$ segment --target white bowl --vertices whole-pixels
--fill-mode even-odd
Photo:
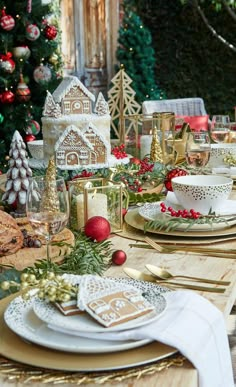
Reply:
[[[43,160],[44,158],[43,140],[34,140],[36,141],[31,141],[27,142],[27,145],[31,155],[33,158],[39,160]]]
[[[193,209],[203,214],[208,214],[210,211],[215,212],[221,208],[223,202],[228,199],[229,196],[232,189],[233,181],[232,179],[227,177],[214,175],[189,175],[185,176],[176,177],[171,180],[172,186],[176,197],[179,202],[184,208],[188,210]]]
[[[212,167],[223,166],[228,165],[224,160],[226,157],[231,155],[236,158],[236,143],[220,143],[218,144],[211,144],[211,149],[210,158],[208,164],[208,166]]]

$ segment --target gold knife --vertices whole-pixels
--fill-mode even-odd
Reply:
[[[195,285],[179,283],[165,280],[159,280],[154,276],[153,275],[144,273],[132,268],[125,267],[123,270],[130,278],[137,280],[145,281],[154,283],[158,284],[162,284],[167,287],[170,285],[174,286],[178,288],[182,288],[195,290],[208,292],[223,293],[225,292],[225,288],[208,287]]]

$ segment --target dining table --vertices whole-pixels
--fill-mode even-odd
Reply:
[[[134,357],[143,351],[149,362],[134,366],[117,369],[113,371],[89,373],[85,372],[62,372],[48,369],[45,361],[45,369],[22,364],[13,360],[9,352],[9,360],[5,353],[0,360],[0,386],[5,387],[20,387],[28,384],[35,387],[62,385],[65,387],[74,385],[87,386],[101,385],[105,387],[110,386],[122,387],[126,386],[133,387],[140,387],[146,384],[150,387],[161,387],[165,386],[172,387],[198,387],[198,374],[191,362],[175,350],[172,355],[155,360],[155,347],[151,343],[143,347],[117,353],[118,357]],[[148,274],[147,263],[164,268],[174,274],[178,274],[202,277],[231,282],[222,293],[193,290],[208,300],[222,312],[226,323],[235,302],[236,294],[236,254],[227,255],[228,249],[236,249],[236,234],[232,234],[230,238],[222,239],[213,243],[199,242],[197,246],[202,248],[202,252],[191,252],[191,242],[188,241],[189,250],[177,251],[166,253],[159,252],[145,243],[145,235],[137,230],[137,237],[125,224],[122,231],[111,234],[110,238],[114,251],[121,250],[126,253],[127,258],[124,264],[120,265],[113,264],[104,272],[104,277],[127,277],[124,268],[132,268]],[[174,287],[169,287],[167,282],[160,285],[171,291],[175,291]],[[35,345],[28,344],[28,350],[32,352],[33,358]],[[148,233],[149,237],[158,239],[158,234]],[[214,253],[216,247],[222,249],[222,254]],[[209,254],[204,252],[205,248],[214,250]],[[107,361],[105,355],[101,353],[101,360]],[[236,198],[234,190],[231,198]],[[168,236],[164,244],[168,245]],[[221,285],[214,285],[216,289]],[[0,355],[1,351],[1,338],[0,340]]]

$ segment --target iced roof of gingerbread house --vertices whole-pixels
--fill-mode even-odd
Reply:
[[[95,97],[82,83],[77,77],[73,76],[66,76],[52,94],[55,102],[60,103],[61,101],[70,90],[73,87],[78,86],[84,94],[88,97],[93,101],[95,101]]]
[[[73,146],[78,146],[78,144],[76,140],[76,137],[79,136],[90,149],[93,150],[93,147],[91,143],[90,142],[80,130],[75,126],[73,125],[69,125],[71,126],[68,126],[61,136],[60,136],[55,145],[55,151],[57,151],[61,146],[61,145],[66,138],[67,136],[68,138],[68,145]]]
[[[99,132],[95,125],[91,124],[93,123],[88,123],[88,125],[87,125],[82,129],[82,133],[85,135],[86,132],[91,132],[98,136],[101,140],[107,149],[109,146],[109,144],[101,133],[102,132]]]

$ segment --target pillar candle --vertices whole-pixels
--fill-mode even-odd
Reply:
[[[93,193],[89,194],[88,195],[88,200],[87,204],[88,210],[88,215],[87,217],[88,219],[94,216],[101,216],[107,219],[108,219],[108,212],[107,197],[105,194],[99,193]],[[76,196],[77,219],[78,230],[79,229],[81,229],[84,225],[84,201],[85,199],[84,194],[80,194]]]
[[[150,155],[151,146],[152,140],[152,135],[142,135],[140,139],[140,156],[142,160],[146,155]]]

